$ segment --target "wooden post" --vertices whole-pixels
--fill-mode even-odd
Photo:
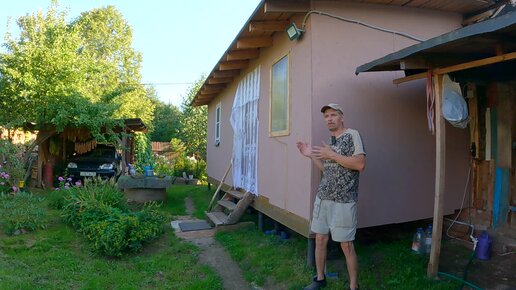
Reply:
[[[442,231],[445,179],[446,142],[445,135],[445,122],[442,113],[442,103],[443,99],[442,92],[442,87],[443,75],[439,74],[434,74],[433,77],[434,81],[435,101],[436,139],[436,159],[435,192],[434,203],[433,226],[431,251],[427,271],[427,276],[431,278],[436,277],[438,270],[440,252]]]

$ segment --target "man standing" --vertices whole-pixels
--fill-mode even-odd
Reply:
[[[319,289],[326,286],[325,268],[328,242],[330,233],[334,241],[339,242],[345,256],[350,282],[350,290],[358,289],[357,273],[358,269],[357,256],[353,245],[353,241],[355,237],[357,221],[357,209],[359,174],[365,167],[365,152],[360,135],[356,130],[344,127],[342,108],[337,104],[324,105],[321,109],[331,137],[330,145],[323,142],[322,146],[311,146],[305,142],[297,142],[297,146],[301,154],[310,158],[319,169],[323,172],[314,204],[311,226],[311,231],[315,233],[315,257],[317,274],[313,279],[312,283],[305,288],[305,290]]]

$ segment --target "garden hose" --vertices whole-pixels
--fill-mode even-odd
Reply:
[[[438,272],[438,275],[441,275],[452,279],[460,282],[471,287],[471,288],[479,290],[483,290],[483,289],[473,284],[458,277],[444,272]]]
[[[475,256],[475,252],[473,252],[464,270],[464,273],[463,278],[460,278],[456,276],[443,272],[438,272],[438,275],[440,275],[453,279],[462,283],[462,285],[460,288],[460,290],[462,290],[465,284],[466,285],[467,285],[474,289],[483,290],[483,289],[471,283],[466,280],[467,278],[469,267],[471,264]]]

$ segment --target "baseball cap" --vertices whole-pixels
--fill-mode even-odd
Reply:
[[[343,114],[343,110],[342,110],[341,106],[335,103],[331,103],[326,105],[321,108],[321,112],[323,113],[328,109],[330,108],[337,111],[341,114]]]

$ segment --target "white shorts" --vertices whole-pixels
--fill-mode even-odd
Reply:
[[[355,238],[357,222],[357,202],[347,203],[340,203],[329,200],[321,200],[317,196],[314,205],[311,226],[311,231],[320,234],[327,234],[331,232],[332,239],[337,242],[342,242],[353,241]]]

